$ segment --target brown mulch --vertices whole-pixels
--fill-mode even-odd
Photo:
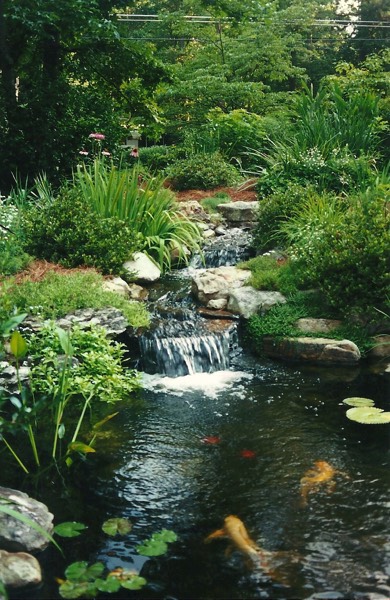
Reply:
[[[67,274],[71,274],[77,272],[81,272],[85,273],[88,272],[99,273],[96,269],[88,267],[65,268],[55,263],[51,263],[45,260],[34,260],[29,264],[27,268],[13,276],[13,281],[18,284],[26,281],[37,282],[42,280],[46,276],[48,272],[54,272],[66,275]]]
[[[202,199],[214,196],[216,193],[221,192],[228,194],[233,202],[242,201],[253,201],[257,200],[257,196],[254,185],[255,182],[247,182],[241,186],[233,187],[226,187],[222,186],[209,190],[201,190],[197,189],[193,190],[176,191],[175,194],[179,201],[185,201],[194,200],[201,201]]]

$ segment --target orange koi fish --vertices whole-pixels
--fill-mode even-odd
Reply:
[[[308,469],[300,481],[301,486],[300,490],[301,498],[301,506],[307,506],[308,500],[308,495],[319,490],[321,486],[325,486],[328,493],[333,492],[336,484],[334,480],[335,475],[339,474],[349,479],[349,476],[345,473],[336,469],[326,461],[318,460],[314,464],[314,468]]]
[[[258,566],[270,577],[276,581],[288,585],[288,580],[281,569],[286,562],[291,563],[297,562],[300,558],[297,553],[289,551],[281,551],[273,552],[262,549],[250,538],[243,522],[236,516],[230,515],[225,518],[223,528],[217,530],[205,538],[206,543],[218,538],[225,537],[232,541],[226,552],[229,552],[235,549],[240,551],[246,557],[251,559],[252,565]]]

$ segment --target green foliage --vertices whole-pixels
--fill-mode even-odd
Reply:
[[[218,213],[217,206],[220,204],[231,202],[231,198],[227,193],[218,192],[211,197],[203,198],[200,202],[202,206],[206,213],[213,214]]]
[[[389,215],[386,205],[388,190],[378,187],[373,187],[365,192],[345,199],[309,199],[292,218],[281,227],[290,242],[289,255],[297,273],[313,287],[317,287],[322,290],[329,303],[341,311],[364,310],[375,306],[379,308],[385,305],[389,287],[390,258],[389,254],[390,240]]]
[[[74,184],[95,213],[104,218],[115,217],[121,219],[141,237],[143,250],[164,269],[170,269],[173,251],[177,252],[179,262],[188,262],[188,252],[198,249],[201,237],[198,229],[190,220],[180,214],[178,205],[172,192],[164,186],[164,179],[160,177],[156,178],[150,177],[140,182],[139,171],[135,168],[131,170],[121,170],[114,166],[107,167],[103,161],[95,160],[91,167],[79,167],[74,176]]]
[[[281,230],[281,226],[284,221],[290,218],[292,214],[299,211],[299,206],[309,198],[317,198],[318,194],[313,186],[306,187],[295,183],[289,183],[285,190],[280,190],[267,197],[260,200],[256,226],[254,232],[253,245],[257,252],[265,252],[276,247],[283,248],[286,244],[286,237]]]
[[[245,283],[259,290],[280,290],[279,278],[280,264],[277,259],[271,256],[261,255],[244,262],[237,265],[239,268],[248,269],[251,271],[251,278]]]
[[[166,553],[168,549],[168,543],[171,543],[177,540],[177,536],[174,532],[169,530],[164,529],[159,532],[153,534],[150,539],[144,541],[143,544],[137,546],[137,551],[141,554],[145,556],[159,556]]]
[[[123,270],[123,264],[141,244],[141,239],[131,227],[117,216],[103,215],[97,218],[96,214],[85,200],[78,194],[73,191],[67,190],[62,193],[51,203],[43,207],[36,205],[24,212],[23,228],[25,240],[24,245],[26,250],[38,258],[59,263],[66,267],[75,267],[81,265],[89,266],[97,268],[105,274],[121,274]]]
[[[139,149],[139,155],[141,164],[151,172],[154,173],[165,171],[177,158],[178,151],[175,146],[157,145],[152,145],[154,146],[144,147]]]
[[[36,394],[56,396],[61,385],[62,372],[59,368],[63,363],[61,357],[66,349],[66,354],[72,357],[72,366],[67,375],[67,394],[75,397],[93,392],[93,398],[109,403],[117,402],[126,398],[139,386],[138,378],[135,372],[128,369],[123,369],[122,362],[124,351],[123,346],[108,339],[105,328],[93,326],[89,330],[75,326],[65,336],[70,347],[65,346],[61,341],[60,332],[54,323],[48,322],[42,327],[39,332],[31,336],[29,342],[29,349],[30,359],[33,364],[31,371],[30,385]]]
[[[114,536],[118,534],[122,535],[126,534],[130,532],[132,528],[132,524],[128,519],[122,518],[111,518],[104,522],[102,526],[102,529],[107,535]]]
[[[240,182],[240,174],[234,166],[225,161],[219,151],[211,154],[200,154],[178,161],[170,167],[167,173],[169,179],[174,189],[178,190],[193,189],[211,189],[220,186],[230,186]]]
[[[70,538],[77,537],[82,534],[80,533],[87,528],[84,524],[77,522],[64,522],[59,524],[55,526],[53,531],[57,535],[61,537]]]
[[[89,308],[102,308],[111,306],[120,309],[133,327],[139,327],[148,325],[149,317],[145,307],[142,303],[127,300],[116,293],[103,290],[102,285],[104,280],[102,276],[93,272],[76,272],[68,274],[49,272],[41,281],[35,282],[27,281],[8,288],[6,292],[7,299],[11,306],[16,306],[22,311],[45,318],[55,318],[63,316],[78,309]],[[0,317],[6,318],[8,314],[2,315],[0,310]]]
[[[10,276],[26,267],[31,258],[24,250],[20,235],[20,212],[16,206],[8,199],[2,203],[0,198],[0,275]]]
[[[96,598],[100,592],[107,593],[116,593],[122,588],[129,590],[140,590],[148,581],[135,572],[119,567],[109,572],[105,568],[104,564],[100,562],[90,564],[86,561],[78,561],[69,565],[65,571],[66,580],[61,580],[59,590],[60,596],[65,599],[86,598]],[[151,538],[136,549],[146,556],[159,556],[166,553],[168,549],[168,544],[177,540],[176,534],[168,529],[153,534]],[[105,522],[102,527],[103,531],[108,535],[127,535],[131,529],[131,525],[127,519],[119,518],[112,518]]]

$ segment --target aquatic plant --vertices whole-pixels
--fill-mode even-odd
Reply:
[[[390,412],[386,412],[382,409],[375,407],[372,399],[357,397],[352,397],[343,400],[343,403],[353,407],[346,411],[346,416],[351,420],[364,424],[381,424],[390,423]]]
[[[59,590],[60,596],[66,599],[85,598],[95,598],[100,592],[107,593],[117,593],[121,587],[128,590],[139,590],[147,584],[147,580],[136,572],[118,567],[108,572],[103,562],[97,562],[90,564],[86,561],[76,561],[68,566],[65,571],[65,579],[56,579],[60,585]],[[177,540],[177,535],[172,531],[164,529],[154,534],[142,544],[136,547],[137,552],[145,556],[159,556],[165,554],[168,549],[168,544]],[[126,518],[111,518],[103,523],[102,528],[103,532],[110,536],[125,535],[132,529],[132,523]]]

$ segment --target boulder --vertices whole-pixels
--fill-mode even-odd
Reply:
[[[381,335],[378,335],[371,339],[375,344],[368,354],[370,358],[379,359],[383,359],[390,358],[390,334],[385,334]]]
[[[0,547],[11,552],[38,552],[45,549],[49,543],[49,539],[42,533],[31,527],[31,525],[5,513],[0,511]],[[10,488],[0,487],[0,503],[4,499],[7,507],[19,513],[23,516],[36,524],[50,535],[53,530],[53,514],[50,513],[46,505],[22,492]]]
[[[151,282],[155,281],[159,279],[161,275],[161,271],[157,265],[144,253],[140,252],[136,252],[133,256],[133,259],[124,263],[123,267],[132,279],[144,281]]]
[[[279,338],[265,337],[263,341],[263,350],[269,357],[299,361],[309,361],[327,364],[356,365],[359,361],[361,356],[358,347],[352,341],[346,340],[336,340],[328,338],[313,338],[309,337],[287,338]]]
[[[111,307],[100,309],[79,309],[57,320],[56,324],[60,327],[66,330],[76,324],[83,328],[91,327],[91,324],[100,326],[105,328],[109,337],[114,337],[126,331],[129,325],[127,320],[119,309]]]
[[[10,553],[4,550],[0,550],[0,581],[2,581],[5,586],[12,588],[18,588],[30,585],[36,585],[42,582],[42,575],[39,563],[35,557],[30,554],[24,552]]]
[[[342,321],[334,319],[334,320],[329,319],[317,318],[301,318],[296,321],[295,326],[300,330],[305,333],[325,333],[333,331],[342,325]]]
[[[137,301],[143,301],[147,300],[149,293],[147,289],[134,283],[130,283],[129,286],[129,294],[131,299]]]
[[[200,269],[192,276],[192,292],[198,300],[208,308],[213,308],[218,310],[222,310],[226,308],[231,290],[242,286],[251,275],[250,271],[237,268],[233,266],[228,267],[220,267],[208,269]]]
[[[114,292],[119,294],[125,297],[129,297],[130,293],[129,285],[121,277],[117,277],[112,279],[106,280],[104,281],[102,286],[104,290]]]
[[[257,215],[259,204],[257,201],[251,201],[247,202],[241,201],[236,202],[231,202],[220,204],[217,207],[218,211],[223,215],[228,225],[238,226],[254,224],[257,220]]]
[[[281,293],[273,291],[259,291],[250,286],[245,286],[233,290],[230,292],[227,306],[227,310],[240,315],[247,319],[253,315],[259,313],[264,313],[276,304],[285,303],[286,299]]]

